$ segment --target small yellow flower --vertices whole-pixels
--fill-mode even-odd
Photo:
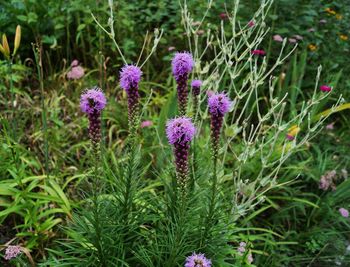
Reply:
[[[345,41],[348,40],[348,36],[343,34],[342,34],[338,37],[340,37],[340,39]]]
[[[313,51],[317,50],[317,46],[313,44],[309,44],[308,49],[309,47],[309,50],[313,52]]]
[[[330,8],[325,8],[325,10],[328,14],[335,15],[336,15],[336,12]]]
[[[342,15],[338,14],[336,14],[336,19],[340,20],[344,17]]]
[[[300,131],[300,127],[297,126],[299,125],[295,125],[291,126],[288,130],[288,135],[291,136],[295,137]]]

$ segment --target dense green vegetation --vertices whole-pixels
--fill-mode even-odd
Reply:
[[[223,1],[116,1],[75,0],[69,1],[10,0],[0,4],[0,110],[0,266],[183,266],[192,253],[203,253],[216,266],[350,266],[349,218],[350,182],[347,175],[350,167],[349,145],[350,71],[348,60],[350,44],[350,7],[346,0],[332,1],[307,0]],[[179,116],[177,93],[178,87],[171,63],[176,51],[190,51],[195,63],[187,81],[189,93],[186,116],[191,118],[197,133],[189,144],[189,169],[183,187],[179,170],[174,164],[175,145],[169,144],[166,129],[168,120]],[[97,86],[101,88],[108,102],[102,112],[101,143],[91,142],[91,117],[81,111],[80,98],[84,91]],[[234,103],[225,116],[217,152],[213,139],[213,116],[208,105],[208,97],[216,92],[224,92]],[[143,72],[139,87],[140,111],[130,115],[130,95],[120,83],[122,67],[126,64],[136,64]],[[199,78],[202,83],[197,105],[190,82]],[[11,246],[17,246],[20,255],[8,260],[9,255]]]

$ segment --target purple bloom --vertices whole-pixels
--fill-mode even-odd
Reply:
[[[332,190],[336,190],[336,186],[335,182],[336,178],[336,171],[334,170],[326,172],[323,176],[322,174],[319,184],[319,188],[325,191],[329,189],[330,187]]]
[[[320,85],[320,90],[324,92],[329,92],[333,89],[331,87],[326,85],[322,85],[321,87]]]
[[[206,258],[204,254],[199,254],[193,253],[192,255],[187,257],[186,259],[186,263],[185,263],[184,267],[211,267],[211,260]]]
[[[75,59],[75,61],[74,59],[71,63],[71,67],[74,67],[79,65],[79,61]]]
[[[198,96],[200,93],[200,88],[202,84],[202,81],[200,80],[193,80],[191,84],[192,88],[192,92],[194,96]]]
[[[142,72],[139,67],[138,67],[134,65],[125,65],[122,69],[120,73],[120,85],[124,90],[128,92],[131,88],[138,88],[139,83],[141,79],[142,73]]]
[[[67,74],[67,78],[73,80],[79,79],[83,77],[85,73],[83,67],[79,66],[72,66],[72,68]]]
[[[101,112],[104,108],[106,104],[106,99],[101,89],[96,87],[86,91],[82,94],[80,102],[80,106],[82,111],[88,115],[89,121],[89,135],[92,145],[93,151],[96,157],[98,157],[99,148],[99,144],[101,140]]]
[[[222,116],[229,111],[232,105],[232,101],[229,99],[225,93],[218,93],[210,96],[208,100],[209,110],[209,112],[213,115]]]
[[[334,128],[334,121],[333,123],[327,124],[326,127],[327,130],[333,130]]]
[[[8,260],[13,259],[11,258],[16,258],[22,251],[21,252],[21,247],[19,246],[14,246],[10,245],[12,246],[8,246],[5,251],[5,259]]]
[[[172,71],[174,76],[177,83],[178,103],[179,112],[181,116],[184,116],[186,113],[188,97],[188,90],[187,86],[188,74],[192,71],[194,64],[193,58],[191,54],[187,52],[183,52],[181,53],[176,53],[173,59],[172,60]]]
[[[181,144],[189,143],[193,138],[196,132],[196,130],[190,118],[183,117],[179,117],[179,118],[172,119],[167,122],[166,128],[166,132],[169,143],[173,145],[176,143]]]
[[[168,46],[168,51],[170,52],[176,49],[174,46],[170,46],[169,48]]]
[[[193,124],[189,118],[183,117],[168,120],[166,127],[166,132],[169,143],[174,146],[174,151],[176,170],[178,184],[180,187],[183,199],[186,195],[186,190],[187,186],[188,174],[189,169],[188,164],[189,149],[190,147],[189,143],[193,138],[196,132],[196,130]]]
[[[273,40],[277,42],[283,42],[283,37],[280,35],[277,34],[273,36]]]
[[[172,71],[174,76],[177,81],[183,76],[187,76],[192,70],[194,65],[194,61],[192,55],[188,52],[177,52],[172,60]]]
[[[96,87],[95,88],[87,90],[81,95],[80,103],[80,107],[83,112],[89,114],[91,114],[95,112],[100,112],[103,110],[106,105],[106,99],[104,94],[101,89],[100,89]]]
[[[251,253],[250,253],[247,258],[248,263],[251,264],[253,261],[253,257]]]
[[[349,211],[348,210],[344,208],[340,208],[339,211],[342,217],[346,218],[349,217]]]
[[[142,72],[140,68],[134,65],[125,65],[122,69],[120,73],[120,85],[126,92],[128,96],[128,113],[129,129],[132,135],[135,134],[139,125],[139,95],[138,88],[140,80],[141,80]]]

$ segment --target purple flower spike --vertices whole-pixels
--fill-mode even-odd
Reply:
[[[200,80],[193,80],[191,84],[192,87],[192,91],[193,95],[198,96],[200,93],[200,88],[202,85],[202,81]]]
[[[214,162],[216,162],[217,157],[218,153],[219,145],[220,134],[223,122],[223,118],[225,114],[229,111],[232,105],[232,101],[228,98],[226,94],[222,93],[218,93],[211,95],[208,100],[209,110],[209,111],[211,115],[211,139],[212,143],[213,153]]]
[[[80,106],[82,111],[88,115],[89,121],[89,136],[92,143],[93,151],[97,157],[99,150],[99,146],[101,139],[101,111],[105,108],[106,104],[106,99],[104,94],[100,88],[95,87],[95,88],[86,91],[81,95]]]
[[[176,53],[172,61],[172,71],[174,76],[177,83],[178,101],[179,112],[181,116],[184,116],[186,113],[188,97],[188,93],[187,82],[189,73],[192,71],[194,65],[194,61],[192,56],[190,53],[186,52],[182,52],[180,53]]]
[[[199,254],[193,253],[192,255],[187,257],[186,260],[184,267],[211,267],[211,260],[206,258],[204,254]]]
[[[95,112],[101,112],[104,108],[106,105],[106,99],[104,94],[100,88],[96,87],[95,88],[87,90],[81,95],[80,103],[80,107],[83,112],[89,114],[91,114]]]
[[[142,72],[139,67],[132,65],[125,65],[122,69],[120,73],[120,86],[127,92],[128,98],[128,112],[129,126],[131,134],[135,135],[137,128],[139,125],[139,95],[138,88],[140,80],[141,80]]]
[[[120,73],[120,86],[125,90],[128,92],[131,89],[138,88],[139,83],[141,79],[142,73],[142,72],[139,67],[138,67],[134,65],[125,65],[122,69]]]
[[[174,76],[176,80],[180,79],[183,76],[187,76],[192,70],[194,65],[194,61],[192,55],[188,52],[177,52],[172,60],[172,71]]]
[[[166,132],[169,143],[174,146],[174,151],[176,170],[178,183],[180,187],[183,198],[185,197],[186,193],[186,189],[188,177],[188,173],[189,169],[188,164],[189,149],[190,147],[189,143],[193,138],[196,132],[196,129],[190,119],[185,117],[179,117],[168,121],[166,127]]]

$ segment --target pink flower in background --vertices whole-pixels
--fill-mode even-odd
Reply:
[[[327,20],[326,19],[322,19],[318,22],[321,24],[326,24],[327,22]]]
[[[262,56],[266,55],[266,52],[264,50],[260,50],[256,49],[258,50],[254,50],[250,53],[252,53],[252,55],[257,55]]]
[[[16,246],[10,245],[12,246],[8,246],[5,251],[5,257],[3,257],[7,260],[11,260],[9,259],[16,258],[21,252],[21,248],[20,246]]]
[[[317,31],[313,28],[310,28],[306,31],[310,32],[314,32]]]
[[[333,123],[327,124],[326,127],[327,130],[333,130],[334,128],[334,121]]]
[[[72,67],[70,71],[68,71],[67,76],[67,78],[72,80],[79,79],[83,77],[85,73],[83,67],[79,66],[79,61],[77,60],[73,60],[71,64],[71,68]]]
[[[218,16],[223,20],[224,20],[228,18],[228,15],[227,14],[223,12],[224,13],[222,13]]]
[[[246,243],[244,242],[240,242],[239,247],[237,249],[239,255],[242,256],[243,254],[246,250],[245,246],[246,248]]]
[[[215,92],[211,90],[208,90],[207,93],[208,98],[209,97],[213,95]]]
[[[149,120],[145,120],[147,121],[143,121],[141,124],[141,128],[149,127],[153,125],[153,122]]]
[[[288,140],[292,141],[296,138],[295,137],[289,134],[287,134],[286,137]]]
[[[344,208],[340,208],[339,211],[342,217],[347,218],[349,217],[349,211],[348,210]]]
[[[289,42],[293,44],[296,43],[297,43],[297,39],[293,38],[289,38]]]
[[[321,87],[320,85],[320,90],[324,92],[329,92],[333,89],[331,87],[326,85],[322,85]]]
[[[79,65],[79,61],[75,59],[75,60],[72,61],[71,66],[72,67],[74,67]]]
[[[319,188],[325,191],[329,189],[330,187],[332,190],[336,190],[336,186],[335,182],[336,178],[336,171],[334,170],[326,172],[323,176],[322,174],[319,184]]]
[[[171,46],[169,47],[168,48],[169,53],[170,51],[174,51],[176,48],[174,46]]]
[[[277,34],[273,36],[273,40],[277,42],[283,42],[283,37],[280,35]]]
[[[294,35],[293,37],[298,40],[303,40],[303,36],[299,35]]]
[[[253,257],[251,253],[250,253],[247,258],[247,260],[249,263],[250,265],[253,261]]]
[[[254,20],[250,20],[252,21],[249,21],[247,25],[248,25],[248,27],[252,28],[253,26],[254,28],[255,24]]]

